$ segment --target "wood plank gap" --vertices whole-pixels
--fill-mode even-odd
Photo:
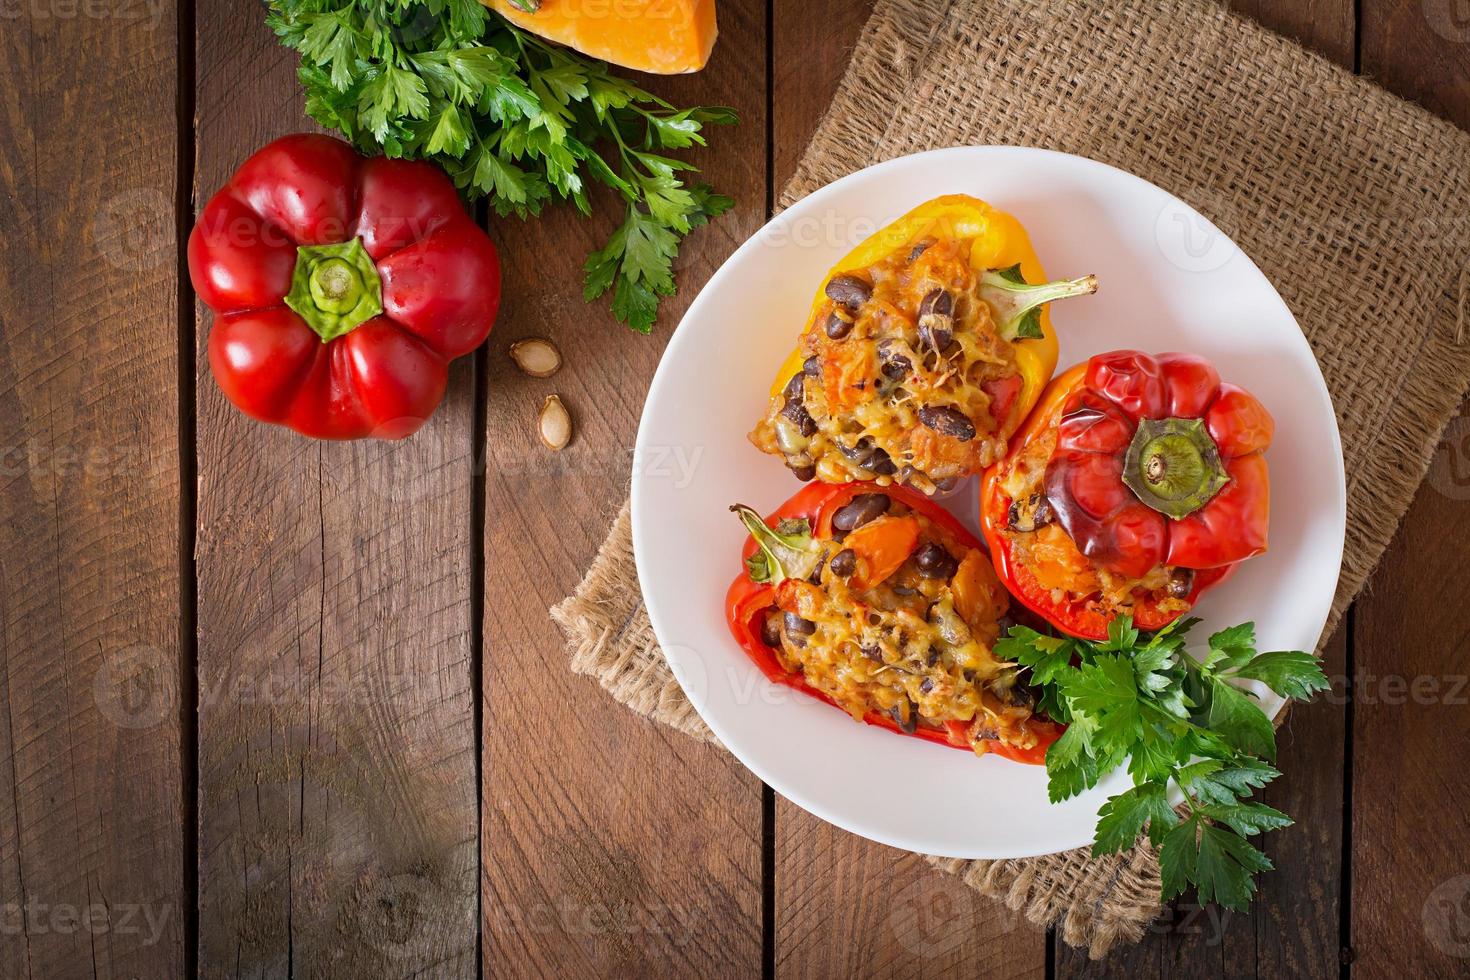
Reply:
[[[775,880],[776,868],[776,817],[775,794],[770,786],[762,783],[762,842],[761,849],[762,873],[762,980],[775,980],[776,946],[777,933]],[[774,102],[775,80],[775,0],[767,0],[765,7],[765,103],[765,214],[768,221],[774,213],[775,201],[775,109]]]
[[[475,896],[476,978],[483,980],[486,954],[482,881],[484,812],[483,801],[487,798],[484,773],[483,685],[485,582],[484,555],[486,520],[486,495],[489,346],[493,338],[473,353],[473,397],[470,456],[471,461],[470,572],[470,675],[475,752],[474,765],[477,804],[475,812]],[[475,206],[475,219],[482,228],[489,228],[489,205],[482,199]]]
[[[776,917],[775,882],[776,865],[775,854],[775,794],[770,786],[762,784],[762,974],[763,980],[775,980]]]
[[[1352,71],[1356,74],[1362,74],[1363,7],[1363,0],[1353,0],[1353,52]]]
[[[1347,980],[1351,976],[1352,952],[1352,906],[1353,810],[1353,766],[1355,747],[1354,731],[1356,625],[1358,602],[1353,602],[1345,613],[1344,710],[1344,724],[1341,855],[1339,873],[1339,938],[1340,980]]]
[[[1044,974],[1045,980],[1055,980],[1056,974],[1056,946],[1058,939],[1055,926],[1047,926],[1046,931],[1045,958],[1044,963]]]
[[[187,243],[194,219],[196,77],[195,72],[196,20],[193,0],[179,0],[176,11],[176,43],[177,53],[176,110],[177,129],[175,202],[178,306],[178,364],[179,584],[179,690],[181,781],[182,878],[183,954],[185,977],[198,977],[198,681],[196,532],[197,522],[196,383],[195,297],[187,267]]]

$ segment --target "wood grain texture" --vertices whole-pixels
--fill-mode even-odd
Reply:
[[[207,977],[473,977],[476,972],[476,766],[471,634],[472,364],[456,363],[445,402],[423,430],[404,442],[321,443],[248,420],[227,403],[210,378],[205,352],[212,317],[201,306],[198,324],[198,570],[200,975]],[[256,5],[211,0],[198,8],[198,90],[196,207],[256,148],[275,136],[308,127],[295,77],[296,56],[276,44]]]
[[[872,10],[874,0],[773,0],[772,11],[772,184],[777,197],[794,172],[822,115],[826,110],[847,67],[858,37]]]
[[[179,692],[181,675],[178,402],[178,301],[174,231],[178,144],[173,108],[177,92],[175,7],[167,3],[85,9],[42,2],[6,8],[0,35],[0,243],[0,581],[0,977],[178,977],[184,969],[184,884]]]
[[[779,797],[775,809],[775,973],[782,977],[854,976],[903,977],[966,975],[1004,977],[1040,976],[1045,962],[1046,934],[995,903],[982,899],[957,879],[934,872],[917,856],[880,845],[832,827]],[[842,75],[872,4],[829,0],[814,4],[778,0],[773,7],[772,186],[777,195],[791,176]]]
[[[1354,67],[1355,0],[1223,0],[1225,6],[1237,13],[1254,20],[1320,54],[1337,64],[1350,70]]]
[[[1447,529],[1470,526],[1470,414],[1464,414],[1452,425],[1396,539],[1357,606],[1354,687],[1353,865],[1352,942],[1355,976],[1464,977],[1470,960],[1470,835],[1470,791],[1465,780],[1465,760],[1470,757],[1470,637],[1470,572],[1465,565],[1463,537]]]
[[[1470,411],[1464,411],[1448,429],[1430,472],[1389,551],[1356,606],[1351,942],[1355,976],[1463,977],[1470,968],[1470,863],[1470,796],[1464,777],[1464,760],[1470,756],[1470,612],[1464,599],[1470,592],[1463,532],[1470,520]],[[1470,127],[1470,8],[1456,0],[1363,0],[1361,14],[1361,70],[1386,87],[1463,127]],[[1466,221],[1465,214],[1445,214],[1445,221]]]
[[[1470,6],[1462,0],[1361,0],[1361,71],[1386,88],[1461,126],[1470,130]]]
[[[737,0],[719,6],[720,39],[708,68],[691,78],[641,78],[647,88],[683,106],[701,101],[734,105],[741,114],[739,129],[714,131],[709,149],[688,155],[711,184],[736,199],[736,209],[687,238],[676,264],[679,296],[667,302],[651,337],[639,337],[612,319],[604,301],[584,305],[580,293],[582,263],[621,220],[618,202],[603,194],[590,221],[557,207],[535,222],[492,221],[492,234],[504,247],[506,300],[489,350],[485,545],[483,862],[484,967],[486,976],[758,976],[761,964],[761,785],[728,754],[633,715],[588,680],[568,674],[563,642],[546,610],[575,587],[627,493],[630,452],[648,383],[675,323],[710,273],[765,219],[765,5],[759,0]],[[550,336],[562,349],[566,366],[553,378],[538,381],[519,374],[505,353],[511,342],[527,335]],[[554,455],[541,447],[532,423],[545,395],[559,392],[573,416],[576,432],[568,448]],[[679,462],[698,465],[694,446]]]

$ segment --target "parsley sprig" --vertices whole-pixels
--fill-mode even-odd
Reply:
[[[486,196],[499,215],[536,216],[548,200],[569,200],[582,214],[590,214],[589,181],[615,189],[626,208],[623,222],[604,247],[592,253],[585,266],[584,297],[589,303],[611,290],[613,314],[637,331],[650,331],[661,298],[674,294],[673,261],[683,235],[731,207],[731,199],[683,179],[694,167],[665,153],[705,145],[704,126],[737,122],[735,111],[725,107],[679,108],[610,72],[604,62],[588,59],[522,31],[474,0],[268,0],[268,23],[284,44],[300,53],[307,114],[368,152],[432,160],[445,168],[468,197]]]
[[[1250,797],[1278,775],[1274,727],[1251,694],[1232,682],[1255,680],[1283,697],[1305,698],[1330,686],[1315,657],[1302,651],[1257,652],[1253,624],[1246,623],[1213,634],[1204,660],[1195,660],[1185,648],[1185,637],[1197,619],[1182,620],[1153,634],[1140,633],[1127,616],[1112,621],[1106,642],[1051,637],[1017,626],[996,644],[996,655],[1030,669],[1032,683],[1041,688],[1040,709],[1069,727],[1047,753],[1049,795],[1053,803],[1077,795],[1123,764],[1136,784],[1101,807],[1092,852],[1095,857],[1127,849],[1144,831],[1158,848],[1165,900],[1194,885],[1201,902],[1214,901],[1227,908],[1245,909],[1255,889],[1254,874],[1272,867],[1270,860],[1246,838],[1293,823],[1287,815]],[[1180,811],[1170,802],[1171,784],[1184,799]]]

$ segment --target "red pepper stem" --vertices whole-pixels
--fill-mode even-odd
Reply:
[[[359,238],[333,245],[299,246],[290,292],[284,298],[285,304],[299,315],[324,343],[346,334],[367,320],[383,312],[381,277]]]
[[[1216,445],[1201,419],[1167,418],[1141,420],[1125,455],[1122,480],[1146,506],[1177,520],[1205,506],[1230,480]]]

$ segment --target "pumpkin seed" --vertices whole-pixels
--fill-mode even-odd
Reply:
[[[562,366],[562,357],[556,346],[545,338],[533,337],[517,341],[510,346],[509,353],[513,361],[524,374],[537,378],[545,378],[554,375]]]
[[[572,436],[572,422],[570,414],[558,395],[553,394],[547,396],[539,413],[537,423],[538,435],[545,446],[552,451],[559,451],[568,445]]]

